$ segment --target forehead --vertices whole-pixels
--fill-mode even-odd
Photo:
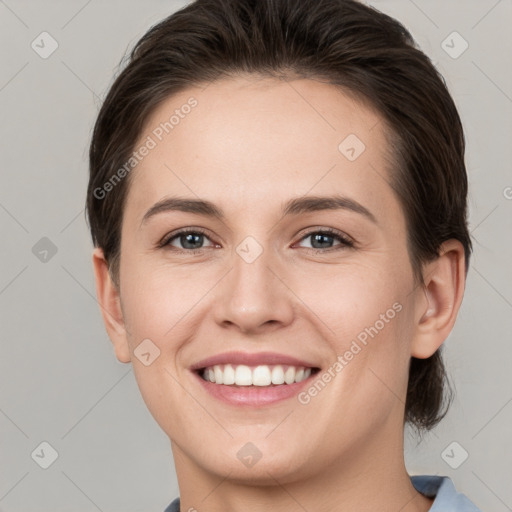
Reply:
[[[385,214],[394,198],[387,182],[391,157],[384,121],[376,111],[334,86],[312,80],[287,81],[269,78],[239,77],[214,82],[202,87],[192,87],[168,98],[147,119],[136,148],[150,141],[151,148],[134,169],[127,201],[140,217],[145,209],[166,195],[199,196],[238,209],[262,202],[283,202],[290,197],[311,193],[318,195],[335,191],[371,203],[375,214]]]

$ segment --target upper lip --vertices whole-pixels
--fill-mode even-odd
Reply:
[[[229,364],[253,366],[264,365],[285,365],[309,368],[317,368],[314,364],[288,355],[271,352],[248,353],[237,351],[235,352],[227,352],[215,355],[211,357],[202,360],[192,365],[190,370],[197,370],[216,365]]]

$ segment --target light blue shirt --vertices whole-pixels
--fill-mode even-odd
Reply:
[[[452,481],[449,477],[443,476],[417,475],[419,476],[411,476],[411,481],[416,490],[430,498],[435,497],[432,507],[429,510],[429,512],[483,512],[473,504],[464,494],[457,492]]]
[[[430,498],[435,498],[432,506],[428,512],[483,512],[473,504],[464,494],[457,492],[452,481],[449,477],[443,476],[417,475],[419,476],[411,476],[411,481],[416,490]],[[180,512],[180,501],[177,497],[163,512]]]

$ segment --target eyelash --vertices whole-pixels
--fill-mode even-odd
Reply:
[[[302,241],[315,234],[328,235],[340,241],[340,245],[326,249],[308,248],[304,248],[311,251],[318,252],[327,252],[340,250],[344,248],[354,248],[354,242],[341,232],[338,231],[331,228],[323,228],[321,229],[313,230],[308,232],[300,238],[299,242]],[[201,254],[207,247],[196,249],[182,249],[171,246],[169,243],[183,235],[192,234],[199,234],[209,238],[206,232],[200,228],[189,229],[191,228],[185,228],[167,236],[158,244],[158,248],[168,248],[171,250],[189,254]]]

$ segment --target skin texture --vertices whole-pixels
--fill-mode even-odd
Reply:
[[[140,142],[192,96],[199,102],[133,170],[122,225],[120,291],[113,285],[100,247],[93,254],[98,297],[106,327],[119,361],[132,364],[141,395],[155,419],[171,440],[181,495],[181,510],[236,511],[291,510],[340,511],[427,511],[433,501],[413,490],[403,460],[403,419],[410,357],[430,357],[443,342],[453,327],[464,293],[464,255],[461,243],[451,240],[442,245],[439,258],[424,267],[425,287],[415,286],[406,243],[405,219],[399,203],[389,185],[390,150],[385,135],[386,127],[379,114],[330,85],[311,80],[288,81],[250,76],[240,76],[189,89],[164,101],[148,120]],[[306,406],[294,398],[264,407],[235,407],[218,401],[204,391],[189,367],[202,359],[230,350],[253,352],[272,351],[301,358],[325,370],[349,349],[352,341],[397,302],[403,307]],[[370,210],[378,223],[347,209],[318,211],[283,217],[282,204],[291,198],[337,194],[351,198]],[[225,220],[179,211],[161,212],[140,225],[145,212],[158,201],[171,195],[210,200],[225,212]],[[158,243],[169,233],[190,226],[207,231],[200,252],[193,254],[176,237],[170,246],[158,248]],[[312,236],[323,228],[339,230],[354,241],[352,249],[331,238],[331,248],[312,249]],[[133,354],[138,344],[149,337],[161,354],[147,367]],[[235,248],[249,235],[264,249],[252,264],[241,258]],[[337,147],[350,134],[356,134],[366,149],[352,162]],[[236,454],[249,441],[262,453],[261,459],[248,469]]]

